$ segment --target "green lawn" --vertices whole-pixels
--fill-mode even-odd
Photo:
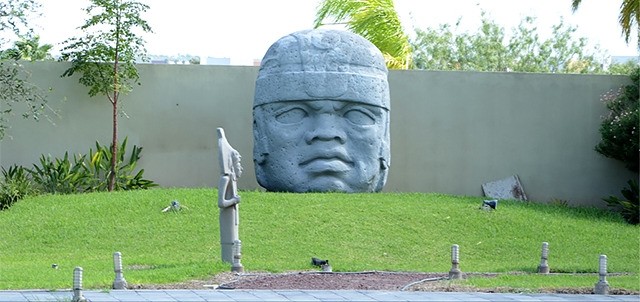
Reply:
[[[542,242],[549,242],[549,266],[554,273],[592,273],[587,275],[564,275],[542,276],[530,274],[480,280],[464,280],[473,286],[492,287],[511,284],[523,288],[593,286],[597,280],[598,258],[600,254],[607,254],[609,272],[629,274],[608,277],[611,287],[640,291],[640,227],[627,224],[619,216],[607,211],[501,200],[496,211],[489,212],[478,209],[483,198],[417,193],[342,194],[295,194],[243,191],[240,207],[240,238],[243,244],[243,264],[247,272],[260,271],[280,272],[294,270],[311,270],[310,260],[313,256],[330,260],[334,271],[395,271],[448,272],[451,267],[450,252],[452,243],[460,245],[460,269],[464,272],[514,272],[535,273],[540,260]],[[84,267],[84,288],[109,288],[114,279],[112,254],[119,250],[122,254],[125,277],[129,284],[166,283],[205,278],[230,269],[230,265],[220,262],[217,192],[213,189],[163,189],[123,192],[37,196],[20,201],[8,210],[0,211],[0,289],[23,289],[32,288],[55,289],[70,288],[74,266]],[[174,199],[189,208],[178,213],[161,212]],[[59,269],[50,268],[55,262]]]

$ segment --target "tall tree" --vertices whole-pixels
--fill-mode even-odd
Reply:
[[[385,58],[387,67],[395,69],[409,69],[412,65],[412,52],[408,37],[404,31],[394,6],[393,0],[324,0],[319,3],[314,24],[314,29],[323,25],[344,24],[348,30],[360,35],[367,39],[380,49]]]
[[[639,40],[637,46],[640,50],[640,0],[622,0],[620,7],[620,11],[618,21],[621,27],[621,31],[626,43],[628,44],[632,29],[635,27],[638,33]],[[582,0],[572,0],[572,9],[574,13],[578,9],[582,2]]]
[[[33,35],[33,31],[28,22],[29,18],[39,15],[40,4],[35,0],[2,0],[0,4],[0,107],[0,139],[3,138],[8,127],[7,122],[7,116],[14,114],[14,105],[21,104],[25,106],[23,117],[38,120],[43,116],[47,117],[46,111],[52,109],[48,106],[47,96],[45,91],[30,81],[30,72],[19,62],[21,55],[16,48],[6,48],[9,42],[21,39],[30,39]]]
[[[91,0],[91,4],[85,10],[91,17],[79,28],[87,35],[80,37],[75,37],[67,40],[63,49],[61,60],[66,61],[71,61],[71,67],[64,72],[62,76],[72,76],[77,72],[82,73],[78,81],[89,88],[89,95],[92,97],[98,94],[104,95],[112,105],[112,124],[111,167],[109,177],[108,190],[113,191],[117,173],[118,143],[118,113],[119,99],[121,92],[125,94],[131,91],[134,83],[138,83],[139,75],[136,66],[136,59],[146,60],[146,50],[144,46],[144,41],[135,31],[140,30],[147,32],[152,32],[151,28],[145,20],[141,18],[141,14],[149,9],[148,5],[129,0]]]
[[[35,0],[4,0],[0,2],[0,31],[3,35],[0,35],[0,47],[7,43],[11,38],[28,36],[33,33],[33,29],[29,25],[28,20],[30,16],[39,15],[39,10],[42,6]]]
[[[525,17],[520,23],[518,27],[513,29],[509,39],[505,33],[505,29],[486,16],[485,12],[481,12],[481,25],[476,33],[459,32],[460,21],[454,26],[443,24],[437,29],[428,28],[424,30],[416,29],[416,37],[412,42],[414,53],[414,63],[416,69],[486,71],[542,72],[561,73],[602,73],[602,63],[597,58],[600,54],[597,47],[592,54],[587,51],[587,38],[573,38],[575,28],[566,26],[562,21],[552,27],[552,37],[545,40],[540,38],[535,25],[535,17]]]

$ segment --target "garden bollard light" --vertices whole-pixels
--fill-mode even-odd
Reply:
[[[121,253],[116,251],[113,255],[114,264],[115,278],[115,279],[112,286],[113,289],[117,289],[121,290],[123,289],[127,289],[127,283],[123,275],[122,268],[122,264]]]
[[[459,247],[457,244],[453,244],[451,248],[451,257],[452,267],[449,273],[449,279],[461,279],[462,277],[461,270],[460,272],[459,265]]]
[[[607,271],[607,256],[605,255],[600,255],[599,258],[599,281],[595,284],[595,288],[594,290],[595,294],[604,295],[608,295],[609,285],[606,279]]]
[[[541,264],[538,267],[538,273],[547,274],[549,273],[548,258],[548,243],[543,241],[542,246]]]
[[[73,296],[72,301],[75,302],[87,302],[87,299],[83,297],[82,290],[82,278],[83,270],[81,267],[77,267],[74,269],[73,288]]]
[[[233,245],[234,249],[233,262],[231,271],[236,273],[240,273],[244,272],[244,269],[242,264],[241,263],[241,241],[237,239],[238,240],[234,240],[234,244]]]

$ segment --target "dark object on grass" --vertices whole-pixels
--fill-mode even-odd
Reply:
[[[484,200],[482,205],[481,208],[481,209],[488,210],[495,210],[497,206],[498,200],[494,199],[492,200]]]
[[[312,265],[320,267],[320,266],[327,265],[329,264],[329,260],[324,260],[314,257],[312,257],[311,265],[312,263]]]

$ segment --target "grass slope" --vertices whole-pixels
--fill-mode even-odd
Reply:
[[[451,268],[450,251],[452,243],[460,246],[460,267],[463,272],[535,272],[539,263],[542,241],[549,242],[549,264],[552,272],[597,273],[599,254],[607,254],[609,272],[626,272],[631,274],[607,279],[612,285],[640,291],[640,227],[626,224],[619,216],[598,209],[576,208],[501,200],[496,211],[479,211],[482,198],[418,193],[342,194],[296,194],[243,191],[240,207],[240,238],[243,243],[243,264],[246,270],[278,272],[311,269],[309,263],[312,256],[330,260],[334,271],[362,271],[366,270],[446,272]],[[84,267],[84,288],[109,288],[114,277],[112,254],[117,251],[122,252],[125,277],[130,284],[167,283],[203,278],[228,270],[230,266],[220,261],[217,191],[211,189],[155,189],[143,191],[39,196],[20,201],[8,210],[0,212],[0,289],[46,288],[51,289],[71,288],[73,267]],[[519,281],[518,277],[495,278],[496,282],[514,281],[518,287],[527,280],[542,279],[529,286],[552,286],[567,277],[539,276]],[[177,213],[161,213],[174,199],[189,208]],[[593,285],[598,277],[577,277],[572,280]],[[472,284],[493,287],[480,281]],[[573,281],[561,281],[570,287]],[[50,268],[55,262],[59,269]]]

